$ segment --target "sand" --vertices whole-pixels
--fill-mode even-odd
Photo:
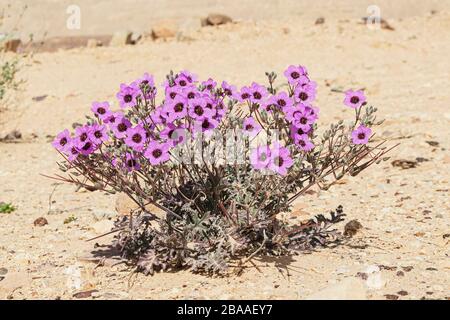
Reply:
[[[253,0],[240,5],[238,1],[196,1],[194,5],[182,5],[183,1],[154,1],[155,10],[148,10],[147,17],[132,0],[122,11],[118,2],[97,1],[95,6],[88,1],[77,1],[88,8],[84,25],[77,35],[109,34],[124,28],[145,32],[150,30],[152,19],[173,18],[180,20],[199,18],[210,12],[223,12],[240,21],[234,24],[190,30],[180,38],[166,41],[145,40],[134,46],[87,48],[37,53],[22,58],[19,78],[24,80],[21,90],[10,94],[0,113],[0,138],[15,129],[23,134],[17,143],[0,143],[0,201],[12,202],[18,209],[10,214],[0,214],[0,267],[8,270],[0,284],[0,299],[72,299],[77,292],[93,290],[89,298],[104,299],[302,299],[310,297],[342,297],[376,299],[445,299],[450,297],[449,233],[450,219],[449,197],[450,135],[450,1],[398,1],[395,7],[388,1],[379,1],[389,23],[395,30],[370,30],[359,19],[366,15],[364,1],[324,1],[311,8],[306,1],[274,1],[264,6]],[[316,190],[296,203],[294,214],[303,218],[329,211],[342,203],[349,219],[358,219],[364,227],[348,244],[288,258],[258,260],[261,272],[253,268],[246,269],[240,277],[207,277],[184,271],[147,277],[124,266],[97,265],[84,259],[95,243],[85,241],[95,235],[107,217],[114,217],[115,197],[98,192],[76,191],[72,185],[58,185],[39,174],[56,174],[58,156],[49,143],[55,134],[76,121],[83,121],[92,101],[108,99],[112,101],[120,83],[130,81],[148,71],[161,83],[168,70],[190,69],[203,78],[212,77],[243,85],[253,80],[264,81],[264,71],[282,72],[287,65],[299,63],[308,66],[311,76],[320,84],[317,103],[321,108],[320,125],[325,126],[341,118],[351,119],[353,113],[342,105],[342,94],[334,91],[349,88],[365,88],[370,103],[379,108],[379,116],[387,120],[377,131],[378,138],[401,144],[391,154],[391,160],[372,167],[358,177],[348,178],[327,192]],[[34,1],[18,25],[21,37],[33,30],[37,34],[45,29],[49,36],[67,36],[69,32],[60,26],[65,17],[57,18],[62,6],[60,1]],[[415,168],[403,169],[391,165],[392,160],[421,160]],[[45,217],[49,224],[38,228],[32,222],[39,217]],[[315,18],[325,17],[325,24],[314,25]],[[96,10],[100,10],[105,18],[101,24]],[[77,218],[72,223],[63,223],[69,217]],[[14,1],[15,6],[26,1]]]

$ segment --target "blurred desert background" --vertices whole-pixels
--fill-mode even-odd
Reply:
[[[227,0],[168,1],[160,0],[59,1],[53,0],[15,1],[0,0],[0,40],[6,49],[0,55],[0,64],[17,59],[19,70],[15,78],[21,82],[17,90],[9,90],[0,102],[0,202],[13,204],[15,211],[0,213],[0,299],[289,299],[324,298],[379,299],[450,299],[450,204],[449,199],[450,153],[450,1],[386,0],[309,1],[305,0]],[[342,118],[352,119],[352,111],[342,105],[342,89],[363,87],[370,103],[379,108],[379,117],[386,119],[375,138],[401,144],[391,152],[391,160],[371,167],[359,176],[345,179],[327,192],[315,190],[300,199],[286,219],[305,219],[343,205],[349,221],[356,218],[363,228],[346,244],[292,257],[257,260],[258,269],[248,267],[240,277],[206,277],[185,271],[144,276],[123,265],[114,265],[114,260],[94,258],[89,252],[111,240],[107,237],[91,242],[85,241],[106,231],[127,204],[116,196],[76,189],[41,176],[57,173],[58,153],[49,145],[56,133],[78,121],[83,121],[92,101],[114,101],[120,82],[129,82],[147,72],[152,73],[160,84],[168,71],[191,70],[204,79],[212,77],[242,86],[253,80],[264,82],[264,71],[282,72],[290,64],[304,64],[319,86],[317,104],[322,109],[319,125],[326,126]],[[382,22],[379,26],[367,25],[363,18],[369,16],[373,5],[380,9]],[[79,28],[69,20],[79,8]]]

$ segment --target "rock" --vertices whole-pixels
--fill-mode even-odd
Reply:
[[[0,138],[0,141],[5,141],[7,142],[12,141],[16,141],[21,139],[22,137],[22,133],[20,131],[16,130],[13,130],[7,134],[2,138]]]
[[[121,193],[117,195],[116,199],[115,208],[116,212],[120,215],[129,215],[130,213],[135,211],[139,208],[137,204],[132,200],[124,193]],[[151,204],[147,204],[145,207],[147,211],[148,211],[154,214],[158,217],[160,218],[164,218],[166,213],[162,210]]]
[[[172,38],[176,36],[178,31],[178,26],[176,22],[172,20],[162,20],[153,26],[151,33],[153,39],[165,39]]]
[[[308,300],[367,300],[367,294],[362,281],[355,278],[347,278],[336,284],[327,287],[311,295],[306,298]]]
[[[43,217],[40,217],[38,218],[33,222],[34,226],[38,226],[41,227],[47,225],[48,223],[47,219]]]
[[[325,23],[325,19],[324,17],[320,17],[316,19],[315,24],[316,25],[324,24]]]
[[[79,299],[83,299],[91,297],[93,294],[98,292],[98,290],[94,290],[96,289],[92,290],[84,291],[73,294],[73,297]]]
[[[418,163],[415,161],[408,160],[402,159],[398,160],[394,160],[391,164],[395,167],[399,167],[403,169],[407,169],[414,168],[416,167]]]
[[[131,41],[132,35],[132,33],[128,31],[120,31],[115,33],[114,33],[113,37],[112,37],[109,45],[112,46],[122,46],[132,44],[132,39]]]
[[[108,232],[112,230],[114,226],[114,222],[110,220],[102,220],[95,223],[91,226],[95,233],[99,234],[103,234]]]
[[[5,53],[6,52],[17,52],[21,44],[21,40],[19,39],[12,39],[5,41],[4,46]]]
[[[142,33],[137,32],[133,32],[131,38],[131,44],[135,45],[136,44],[140,41],[143,37]]]
[[[345,225],[344,230],[344,235],[350,237],[354,236],[358,231],[358,230],[362,228],[362,224],[357,220],[351,220]]]
[[[209,14],[206,18],[202,20],[202,26],[215,26],[233,22],[232,21],[232,19],[228,16],[221,14],[211,13],[213,14]]]
[[[94,39],[88,39],[86,46],[86,47],[91,48],[99,47],[103,45],[103,44],[100,40]]]

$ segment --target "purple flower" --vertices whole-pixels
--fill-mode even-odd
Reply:
[[[167,112],[168,118],[166,119],[170,122],[173,122],[174,120],[184,118],[187,114],[187,112],[188,108],[186,99],[180,96],[178,96],[172,101],[168,101],[164,108],[164,111]]]
[[[266,111],[270,113],[274,110],[277,109],[279,109],[279,104],[278,106],[276,96],[270,96],[269,98],[262,102],[261,102],[260,106]]]
[[[180,95],[182,91],[182,89],[178,87],[166,87],[165,93],[167,101],[168,100],[174,100],[175,98],[176,97]]]
[[[296,88],[294,94],[295,100],[304,104],[308,104],[312,102],[315,98],[316,94],[316,89],[314,85],[308,84],[304,84],[306,85],[298,86]]]
[[[363,91],[361,90],[356,91],[350,90],[346,90],[345,95],[344,104],[352,108],[358,108],[362,106],[366,102],[366,98]]]
[[[212,117],[213,113],[212,109],[208,108],[207,107],[207,103],[205,99],[201,98],[195,98],[197,99],[193,99],[188,102],[189,108],[189,116],[195,119],[200,119],[204,117]]]
[[[161,132],[160,134],[161,138],[165,139],[170,145],[175,146],[185,141],[187,134],[186,128],[182,125],[178,126],[173,125],[175,124],[169,123]]]
[[[186,80],[188,83],[192,84],[197,82],[197,75],[194,74],[189,71],[185,70],[184,70],[180,72],[177,78],[181,78]]]
[[[196,132],[203,132],[208,131],[214,129],[218,126],[219,122],[213,118],[203,117],[203,118],[196,120],[194,128],[195,133]]]
[[[298,84],[301,79],[306,77],[307,76],[307,72],[306,68],[302,66],[298,66],[290,65],[284,72],[284,74],[288,80],[289,84]]]
[[[217,82],[210,78],[207,80],[202,82],[201,84],[203,88],[210,91],[214,90],[215,86],[216,88]]]
[[[166,122],[166,117],[168,117],[167,113],[164,108],[163,106],[160,106],[156,108],[155,109],[150,115],[150,118],[148,122],[149,123],[153,125],[155,125],[162,124]]]
[[[308,152],[312,150],[315,146],[314,145],[310,140],[307,134],[302,134],[304,135],[296,135],[295,138],[295,144],[302,150]]]
[[[92,111],[99,119],[104,120],[110,116],[111,115],[110,106],[108,102],[93,102],[92,105],[91,109]]]
[[[137,97],[138,97],[140,93],[138,89],[137,88],[133,86],[129,86],[125,84],[121,84],[120,87],[120,91],[118,92],[116,96],[119,101],[120,106],[121,108],[134,107],[137,103]]]
[[[139,79],[132,83],[132,85],[142,92],[143,96],[147,99],[150,99],[156,96],[157,90],[154,83],[154,79],[152,75],[145,73],[142,78]]]
[[[104,125],[95,124],[91,126],[91,140],[97,145],[99,145],[109,140],[108,132],[107,131],[107,127]]]
[[[222,88],[225,96],[231,97],[235,97],[236,95],[236,90],[237,92],[236,86],[234,86],[229,84],[225,81],[223,81],[221,85]]]
[[[354,144],[360,145],[367,144],[372,133],[372,131],[370,128],[363,126],[365,125],[360,125],[359,127],[352,132],[352,140]]]
[[[78,142],[83,143],[86,141],[91,140],[92,134],[92,127],[88,125],[83,125],[85,126],[80,126],[75,129],[75,138],[77,142],[77,146],[78,144]]]
[[[253,167],[254,168],[260,170],[268,167],[271,157],[271,152],[269,146],[258,146],[257,148],[253,150],[250,156],[250,161]]]
[[[121,138],[126,138],[126,134],[127,130],[132,126],[131,122],[124,116],[122,115],[117,117],[114,123],[110,123],[110,127],[114,134],[116,138],[122,139]]]
[[[56,137],[52,143],[53,147],[57,149],[58,151],[62,152],[66,151],[69,146],[69,144],[71,141],[72,140],[71,135],[68,129],[65,129],[65,130],[59,133]]]
[[[193,86],[191,86],[184,88],[182,91],[183,96],[187,99],[189,100],[194,99],[200,97],[200,94],[197,88]]]
[[[159,143],[155,141],[151,141],[148,146],[144,154],[144,155],[149,161],[151,165],[157,165],[165,162],[169,160],[170,158],[169,149],[170,147],[168,143]]]
[[[271,149],[271,155],[269,163],[268,168],[277,173],[283,176],[287,174],[287,170],[293,165],[293,161],[290,155],[290,151],[287,148],[283,147],[276,142]]]
[[[76,147],[79,152],[80,153],[84,155],[88,155],[93,153],[96,150],[97,146],[91,140],[87,140],[83,142],[79,141],[77,142]]]
[[[125,165],[126,169],[130,172],[135,170],[139,170],[141,167],[137,157],[134,155],[130,153],[127,153],[125,157]]]
[[[266,88],[265,87],[254,82],[253,82],[250,88],[250,94],[251,92],[250,100],[251,102],[256,103],[261,103],[262,99],[266,97],[268,93]]]
[[[218,101],[214,102],[215,106],[215,112],[214,119],[220,121],[222,117],[226,114],[227,110],[227,108],[223,102],[222,101],[216,102]]]
[[[179,73],[174,80],[176,85],[180,87],[186,87],[197,82],[197,75],[193,74],[190,72],[186,70],[184,70]]]
[[[303,105],[299,105],[299,106],[287,108],[286,113],[285,111],[286,119],[289,121],[298,128],[300,128],[306,132],[310,130],[311,126],[316,120],[316,119],[315,115],[308,111]]]
[[[119,112],[113,112],[115,113],[111,113],[106,116],[104,120],[103,118],[103,122],[108,124],[111,125],[116,122],[116,119],[123,117],[123,114]]]
[[[244,134],[249,136],[251,137],[255,137],[262,129],[262,127],[255,121],[253,117],[247,117],[249,118],[245,118],[243,122],[243,128]]]
[[[133,128],[128,128],[126,132],[126,134],[125,143],[134,150],[138,152],[141,152],[144,148],[144,147],[146,140],[146,130],[140,125],[138,125]]]
[[[304,134],[308,135],[311,131],[311,127],[310,126],[308,130],[303,130],[303,128],[302,127],[298,127],[294,125],[291,125],[290,130],[291,134],[291,138],[295,141],[295,140],[297,136],[306,135]]]
[[[72,140],[68,142],[66,150],[64,152],[66,155],[69,162],[72,162],[76,160],[79,154],[78,148],[77,148],[74,140]]]
[[[273,98],[276,104],[279,108],[283,110],[283,109],[291,107],[293,105],[293,101],[292,100],[286,92],[280,92]]]
[[[250,87],[245,86],[243,87],[242,87],[238,95],[238,99],[240,102],[244,102],[252,97],[252,91]]]

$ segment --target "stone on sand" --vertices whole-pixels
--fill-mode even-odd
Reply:
[[[4,46],[3,46],[5,51],[8,52],[17,52],[21,44],[21,40],[19,39],[12,39],[5,41]]]
[[[176,36],[178,31],[178,27],[177,23],[173,20],[161,20],[155,24],[152,28],[151,34],[153,39],[165,39],[172,38]]]
[[[114,33],[113,37],[112,37],[109,45],[112,46],[122,46],[132,44],[132,32],[128,31],[119,31],[115,33]]]
[[[232,19],[228,16],[222,14],[212,13],[202,20],[202,25],[205,26],[215,26],[230,23],[232,22]]]

